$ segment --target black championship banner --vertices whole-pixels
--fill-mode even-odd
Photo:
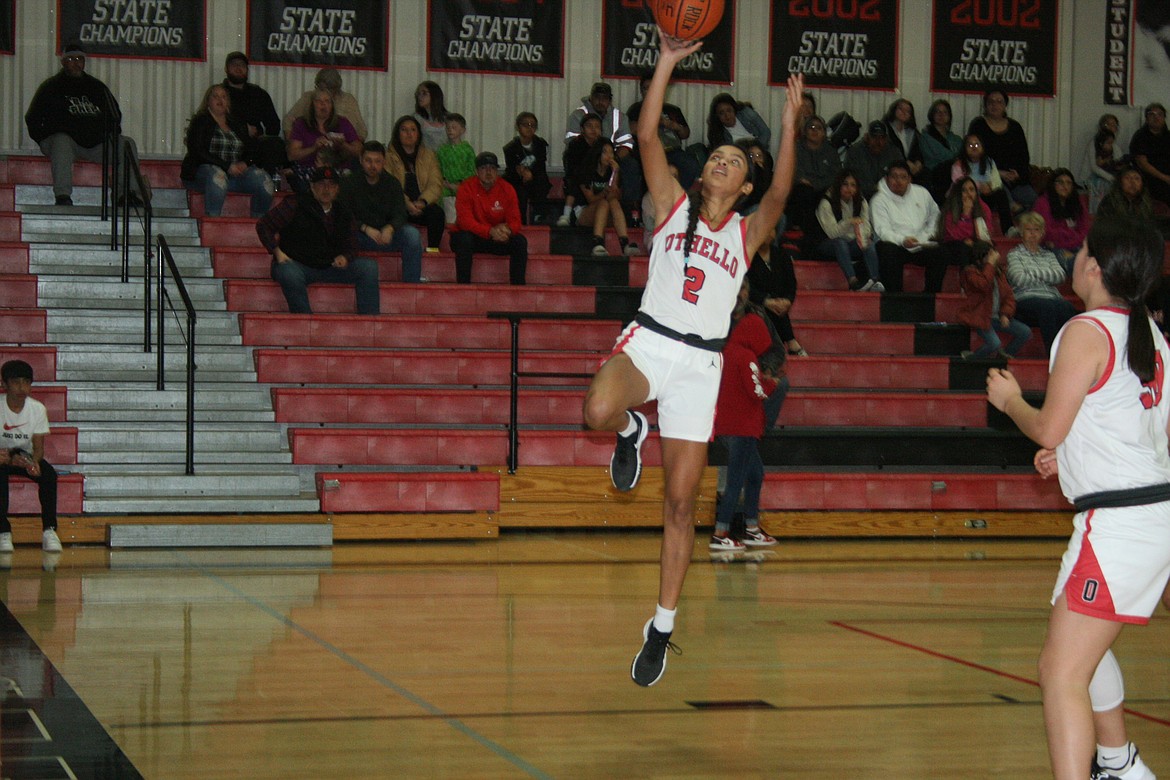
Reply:
[[[432,0],[428,0],[428,70],[515,74],[562,77],[564,72],[564,0]]]
[[[388,63],[388,0],[248,0],[248,57],[254,63],[280,63],[329,66],[345,68],[386,70]]]
[[[606,78],[638,78],[653,71],[658,59],[659,45],[656,25],[647,4],[654,0],[606,0],[603,7],[602,42],[602,76]],[[732,84],[734,55],[733,36],[736,5],[735,0],[726,0],[724,14],[714,31],[704,39],[702,48],[679,63],[674,72],[674,80],[724,84]]]
[[[899,0],[777,0],[772,7],[769,80],[772,85],[784,85],[790,73],[803,73],[806,87],[893,90],[897,83]]]
[[[77,41],[88,54],[130,58],[157,58],[205,61],[205,40],[206,0],[58,0],[58,49]]]
[[[15,0],[0,0],[0,54],[14,54],[15,24]]]
[[[981,93],[992,87],[1000,88],[1012,95],[1051,96],[1055,94],[1056,72],[1057,0],[934,0],[934,23],[931,90],[941,92],[968,92]]]

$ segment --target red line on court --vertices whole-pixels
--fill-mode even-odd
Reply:
[[[831,625],[898,646],[925,654],[937,658],[1035,687],[1039,687],[1038,681],[1013,674],[951,655],[937,651],[888,636],[877,633],[839,621],[828,621]],[[1127,707],[1123,711],[1133,716],[1151,722],[1170,727],[1170,721],[1131,709]]]

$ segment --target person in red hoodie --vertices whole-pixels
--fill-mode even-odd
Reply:
[[[768,354],[773,351],[773,340],[763,316],[748,310],[749,285],[745,278],[733,316],[733,325],[723,352],[723,366],[715,417],[714,436],[727,449],[727,485],[717,511],[715,531],[708,546],[714,551],[742,551],[746,546],[771,546],[778,542],[759,527],[758,509],[764,474],[758,443],[765,430],[764,402],[778,384],[778,377],[770,370],[761,368],[762,363],[769,363]],[[742,541],[730,536],[730,528],[741,490],[744,494],[743,509],[746,531]]]
[[[528,248],[526,238],[520,233],[522,225],[516,192],[510,184],[500,181],[498,159],[493,152],[482,152],[475,158],[476,175],[463,181],[456,192],[456,231],[451,235],[450,244],[455,257],[457,283],[470,284],[473,256],[476,251],[509,256],[509,282],[514,285],[525,285]]]
[[[1016,301],[999,254],[990,243],[977,241],[971,246],[971,261],[964,270],[962,286],[965,295],[957,316],[958,321],[978,332],[984,343],[975,351],[962,351],[962,358],[984,358],[999,353],[1004,357],[1014,357],[1031,337],[1031,327],[1014,318]],[[1005,346],[999,336],[1000,332],[1011,338]]]

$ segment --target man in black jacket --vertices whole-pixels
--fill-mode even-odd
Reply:
[[[257,164],[271,175],[288,166],[285,143],[281,136],[281,122],[271,97],[266,90],[248,81],[249,61],[244,53],[237,51],[228,54],[225,63],[225,78],[223,82],[230,96],[232,117],[246,124],[249,136],[257,145]]]
[[[68,44],[61,55],[62,70],[40,85],[25,116],[26,125],[30,136],[50,160],[56,205],[72,206],[72,165],[77,158],[101,163],[103,140],[108,133],[117,138],[119,153],[123,142],[129,141],[136,157],[138,151],[132,140],[120,135],[122,115],[117,101],[103,82],[85,72],[85,53],[78,44]]]
[[[331,167],[318,167],[310,178],[311,198],[302,195],[290,197],[264,215],[257,223],[257,235],[272,257],[271,278],[280,283],[291,313],[311,313],[307,287],[314,282],[351,283],[355,286],[357,314],[378,314],[380,310],[379,271],[375,260],[356,256],[356,226],[350,210],[337,200],[340,189],[338,173]]]

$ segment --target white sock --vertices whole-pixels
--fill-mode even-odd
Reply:
[[[571,214],[573,207],[570,205],[565,205],[563,211],[563,216],[568,216]]]
[[[1132,742],[1118,747],[1110,747],[1097,744],[1097,759],[1102,768],[1113,770],[1123,770],[1128,769],[1133,751]]]
[[[653,625],[657,631],[664,633],[671,633],[673,630],[675,617],[677,609],[668,610],[657,604]]]
[[[631,413],[627,411],[628,425],[618,434],[624,437],[632,436],[638,429],[638,425],[635,417]]]

